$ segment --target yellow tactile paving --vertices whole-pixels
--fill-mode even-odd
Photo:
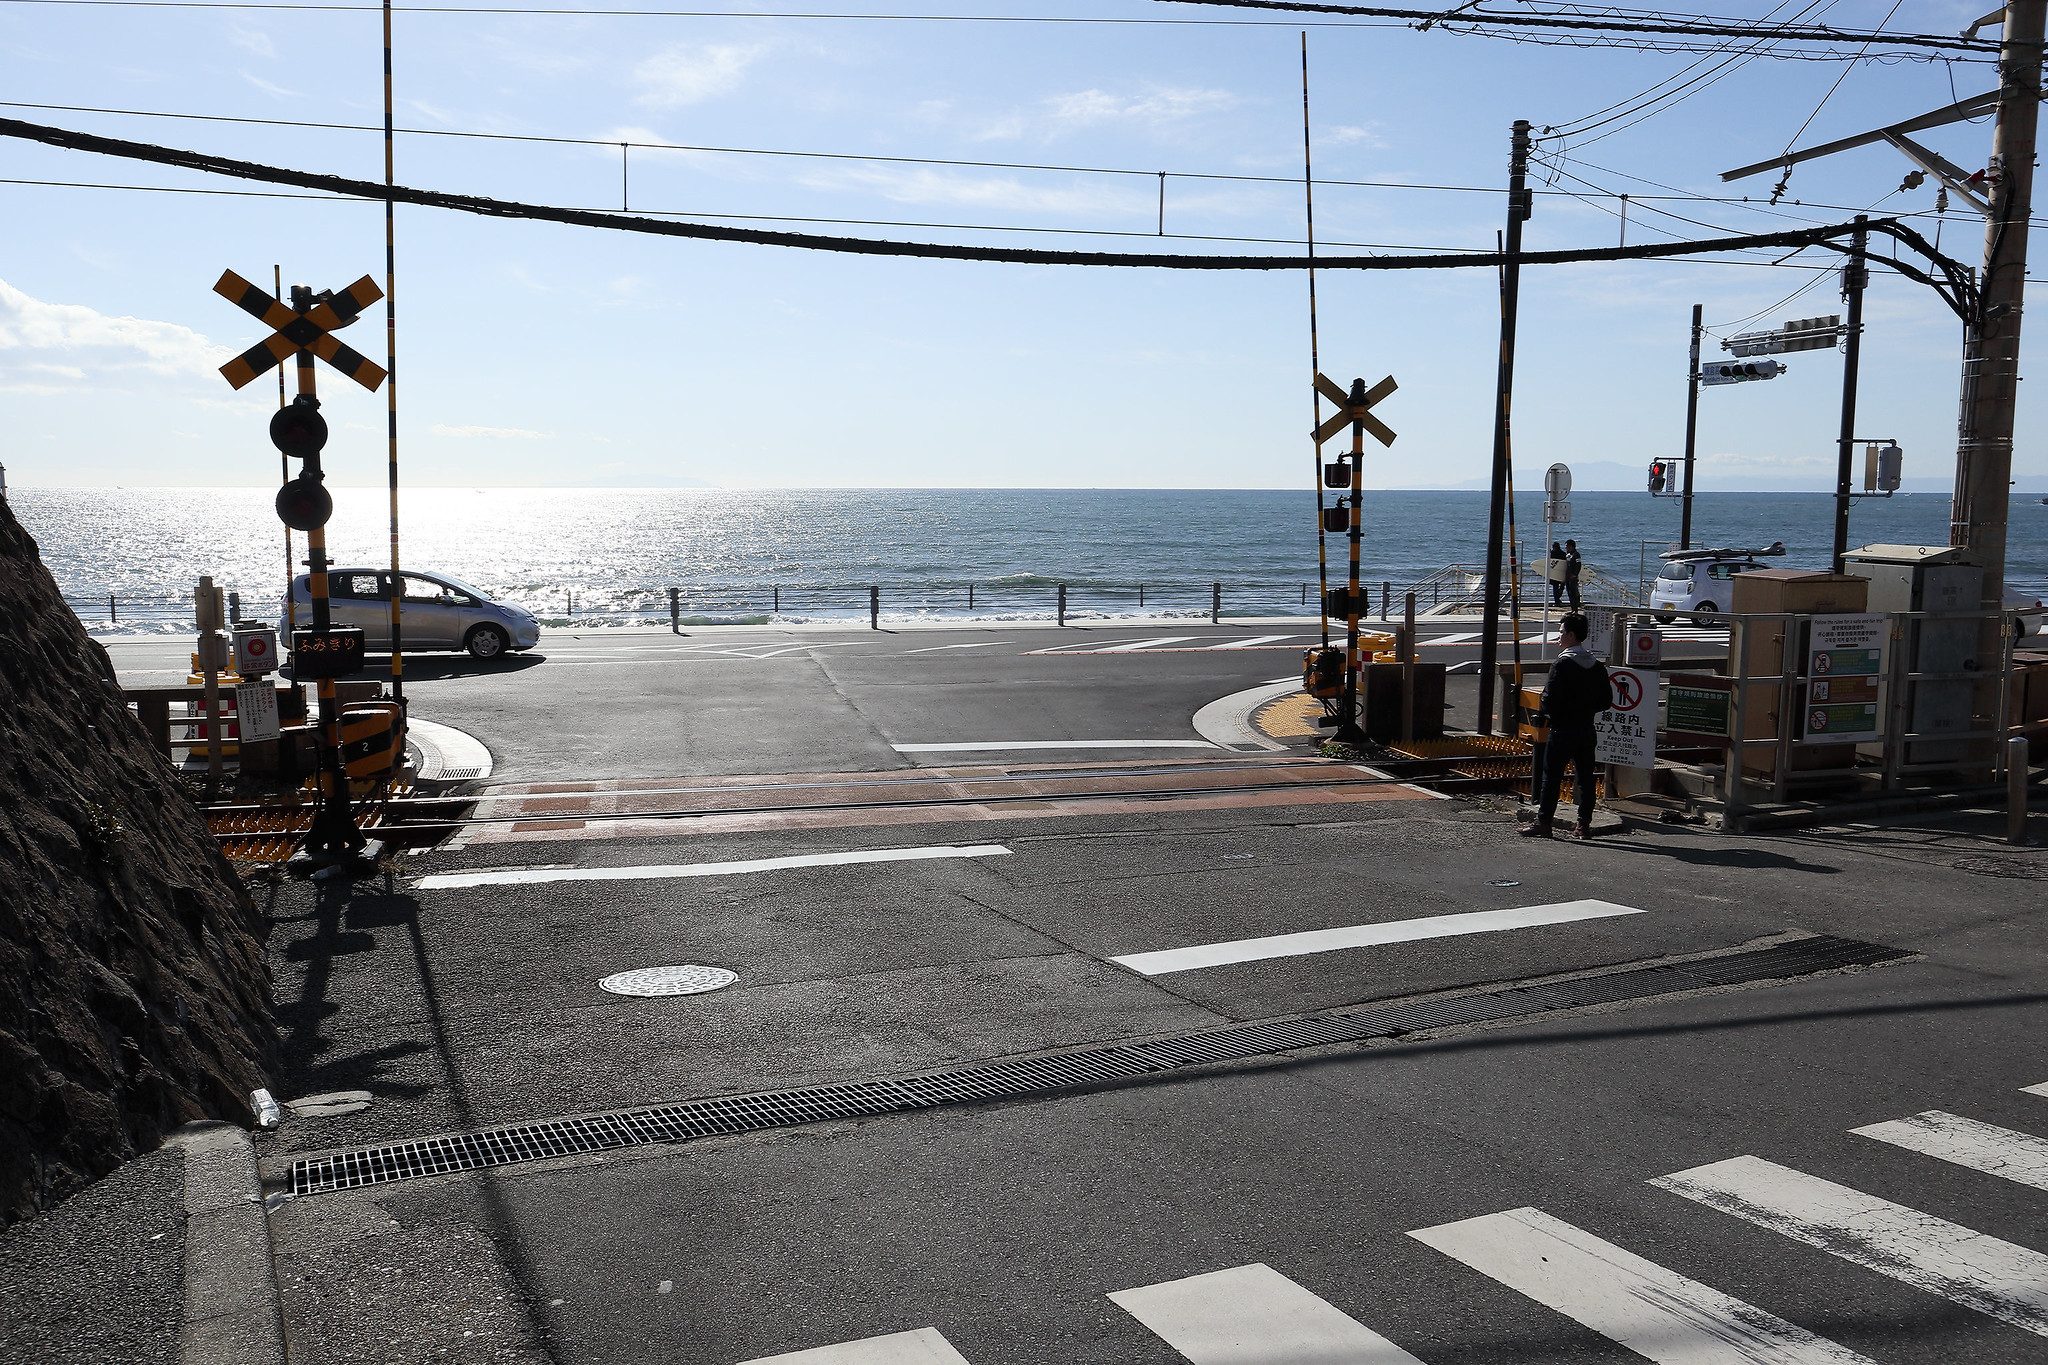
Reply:
[[[1318,700],[1303,692],[1283,696],[1260,707],[1251,718],[1254,727],[1271,738],[1282,740],[1313,737],[1321,733],[1314,721],[1323,714]]]

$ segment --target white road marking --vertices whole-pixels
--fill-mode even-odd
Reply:
[[[1033,655],[1039,655],[1072,652],[1093,652],[1106,643],[1117,643],[1114,641],[1084,640],[1069,644],[1052,646],[1028,652]],[[1129,637],[1134,640],[1141,637]]]
[[[2048,1337],[2048,1256],[1889,1201],[1751,1156],[1744,1156],[1657,1178],[1651,1184],[2034,1333]]]
[[[523,885],[558,882],[671,879],[742,874],[790,868],[999,856],[1011,854],[1008,847],[997,845],[894,848],[692,864],[556,869],[530,869],[433,874],[418,880],[420,889],[443,889],[498,885]]]
[[[1599,900],[1582,900],[1518,908],[1464,913],[1310,931],[1121,956],[1109,959],[1141,974],[1152,976],[1229,964],[1355,948],[1643,913],[1640,909]]]
[[[1090,652],[1105,654],[1110,653],[1139,651],[1167,646],[1198,638],[1182,636],[1183,637],[1160,637],[1135,641],[1111,646]]]
[[[1194,1365],[1423,1365],[1417,1358],[1265,1264],[1253,1264],[1107,1295]]]
[[[1292,635],[1256,636],[1203,647],[1201,649],[1218,651],[1244,649],[1290,639],[1298,637]],[[1304,636],[1298,638],[1312,638]]]
[[[1868,1358],[1757,1308],[1658,1265],[1530,1206],[1416,1231],[1408,1235],[1660,1365],[1869,1365]]]
[[[922,1329],[756,1359],[742,1365],[970,1365],[936,1329]]]
[[[1458,633],[1422,640],[1417,643],[1424,646],[1435,645],[1455,645],[1478,640],[1482,632],[1476,631]]]
[[[1937,1110],[1924,1112],[1906,1119],[1872,1124],[1850,1132],[2043,1190],[2048,1190],[2048,1139]]]
[[[896,744],[891,747],[901,753],[1079,749],[1185,748],[1192,749],[1214,749],[1220,747],[1206,740],[1072,740],[1068,741],[1016,741]]]
[[[2048,1097],[2048,1082],[2042,1083],[2022,1088],[2021,1093],[2026,1093],[2038,1096]]]
[[[1411,783],[1399,783],[1404,788],[1435,799],[1451,800],[1455,799],[1448,794],[1439,792]],[[1392,775],[1376,768],[1365,765],[1354,765],[1358,770],[1376,778],[1388,781],[1395,781]]]
[[[914,649],[901,652],[907,655],[928,652],[1011,645],[1018,642],[1006,641],[976,642],[952,644]]]

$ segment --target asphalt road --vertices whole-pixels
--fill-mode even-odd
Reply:
[[[1001,752],[990,750],[899,751],[898,745],[1076,741],[1132,747],[1089,751],[1138,758],[1149,744],[1197,742],[1190,717],[1207,702],[1259,683],[1299,676],[1301,650],[1317,642],[1313,621],[1211,624],[1171,622],[902,629],[699,627],[680,637],[663,630],[546,631],[537,650],[483,664],[460,654],[422,654],[405,660],[406,689],[413,716],[461,728],[486,743],[500,780],[539,781],[814,771],[871,771]],[[1476,696],[1477,623],[1422,622],[1420,657],[1467,668],[1448,688],[1448,722],[1469,728]],[[134,686],[182,683],[191,645],[183,639],[118,637],[105,640],[124,681]],[[1673,631],[1674,644],[1713,649],[1718,632]],[[1526,621],[1523,637],[1533,658],[1540,627]],[[367,677],[388,676],[388,664],[375,657]]]
[[[1741,840],[1663,825],[1589,843],[1520,840],[1505,809],[1386,786],[1358,802],[1194,809],[1149,799],[1086,815],[1053,804],[995,824],[933,815],[915,827],[556,829],[534,845],[480,844],[407,857],[387,884],[277,886],[270,943],[287,1068],[281,1098],[363,1091],[367,1108],[291,1120],[259,1144],[273,1183],[303,1157],[692,1098],[911,1075],[955,1065],[1708,952],[1791,932],[1831,933],[1916,953],[1892,965],[1731,990],[1669,993],[1598,1008],[1185,1069],[1086,1089],[540,1160],[286,1199],[271,1222],[294,1361],[754,1362],[794,1352],[801,1365],[1406,1362],[2022,1362],[2042,1359],[2048,1326],[2048,1095],[2044,950],[2048,857],[1993,842],[1998,816]],[[509,783],[729,774],[869,773],[1003,757],[898,744],[1189,740],[1201,704],[1293,671],[1299,650],[1191,649],[1284,631],[1279,627],[1100,632],[772,633],[669,640],[546,641],[546,661],[414,680],[419,713],[484,737]],[[731,970],[734,984],[706,994],[641,999],[599,989],[612,973],[685,963]],[[1048,762],[1245,763],[1244,757],[1141,748],[1029,754]],[[1211,965],[1143,956],[1212,944]]]

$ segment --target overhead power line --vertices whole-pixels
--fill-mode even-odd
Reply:
[[[641,216],[564,208],[412,188],[270,166],[191,151],[104,137],[12,119],[0,119],[0,135],[61,148],[376,201],[386,200],[502,218],[532,220],[690,239],[743,243],[854,254],[1011,263],[1214,270],[1302,269],[1310,265],[1307,256],[1195,255],[1061,251],[838,237],[667,221]],[[1631,247],[1518,253],[1519,262],[1535,265],[1607,260],[1639,260],[1740,250],[1817,246],[1858,230],[1846,223],[1786,232]],[[1500,253],[1369,256],[1323,256],[1315,259],[1317,268],[1365,270],[1436,269],[1500,266],[1507,258]],[[1867,231],[1887,233],[1933,255],[1922,238],[1895,219],[1879,219],[1860,225]]]
[[[1174,180],[1202,180],[1299,186],[1299,178],[1210,172],[1148,170],[802,150],[747,148],[532,134],[494,133],[450,129],[396,128],[398,134],[429,137],[523,142],[608,149],[623,147],[646,151],[812,159],[1134,177],[1153,180],[1163,173]],[[318,130],[382,133],[381,125],[295,120],[0,100],[0,107],[231,124],[241,126],[305,128]],[[1316,179],[1317,186],[1499,195],[1501,186],[1452,185],[1413,181]],[[1704,204],[1747,205],[1760,212],[1771,212],[1749,196],[1708,196],[1658,184],[1672,193],[1664,195],[1629,195],[1631,202],[1644,203],[1660,200]],[[1805,208],[1848,211],[1861,206],[1804,203]],[[1536,188],[1537,195],[1580,197],[1576,192]],[[766,215],[786,221],[799,221],[788,215]],[[699,214],[705,218],[729,215]]]
[[[1357,6],[1302,0],[1168,0],[1173,2],[1304,13],[1327,13],[1376,18],[1414,20],[1426,27],[1446,24],[1565,29],[1603,32],[1758,38],[1767,37],[1776,42],[1811,42],[1841,45],[1858,43],[1996,56],[1999,45],[1992,41],[1933,34],[1894,34],[1820,26],[1795,28],[1754,20],[1717,19],[1706,16],[1687,16],[1689,23],[1654,17],[1634,18],[1626,11],[1521,11],[1505,13],[1462,7],[1454,11],[1430,11]]]

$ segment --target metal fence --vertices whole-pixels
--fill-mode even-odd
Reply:
[[[781,620],[917,618],[1056,620],[1143,615],[1211,618],[1317,615],[1319,587],[1314,581],[1261,580],[1147,583],[1076,582],[1040,579],[1031,582],[813,583],[701,584],[612,593],[593,605],[585,587],[544,594],[507,593],[499,599],[531,610],[545,624],[703,624],[726,621],[765,624]],[[197,630],[191,593],[87,596],[66,593],[65,601],[89,630],[172,634]],[[1412,583],[1368,576],[1365,582],[1366,615],[1389,620],[1401,614],[1407,593],[1415,592],[1422,612],[1477,611],[1482,603],[1483,569],[1454,564]],[[282,593],[261,586],[228,590],[229,619],[275,622]],[[1630,589],[1588,565],[1583,585],[1588,598],[1634,602]],[[1524,575],[1523,604],[1540,604],[1546,586]],[[1333,573],[1329,586],[1342,587],[1344,578]]]

